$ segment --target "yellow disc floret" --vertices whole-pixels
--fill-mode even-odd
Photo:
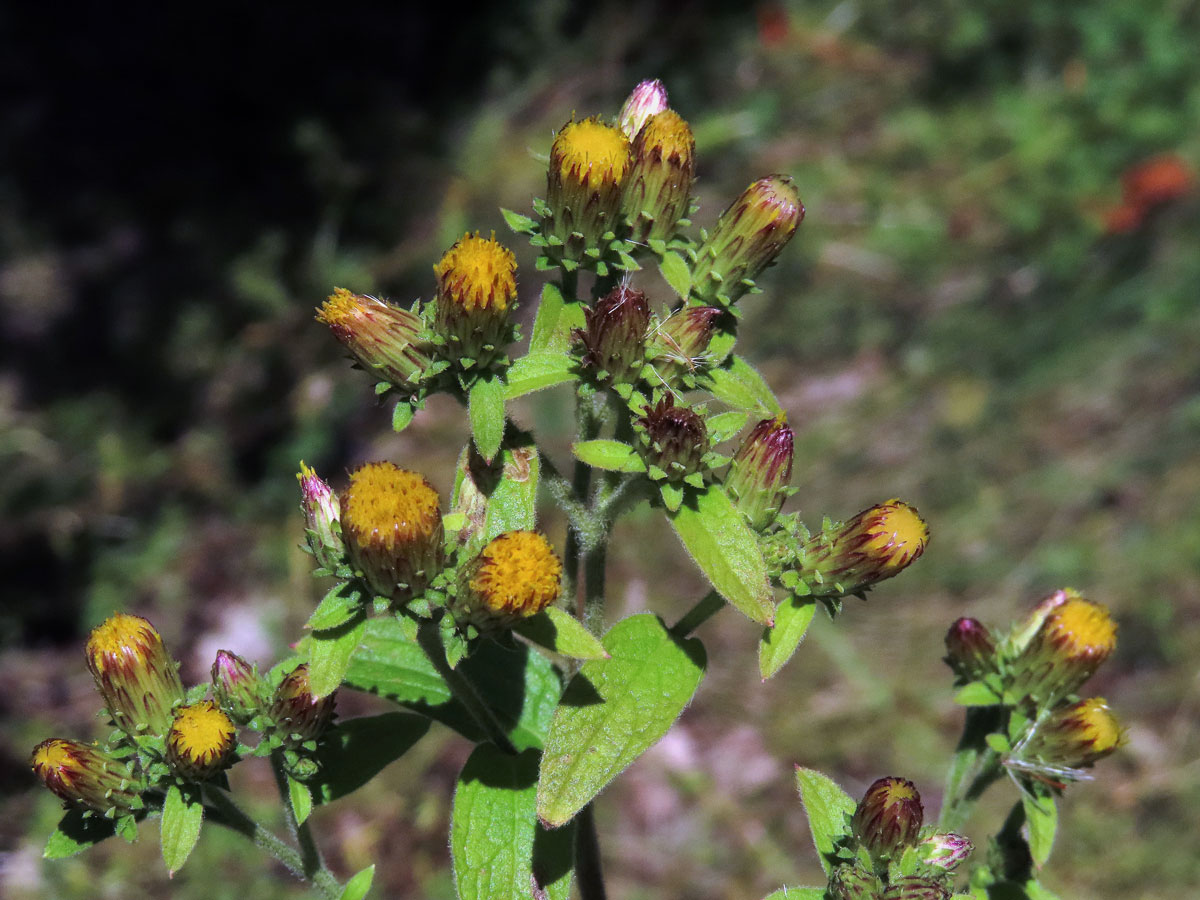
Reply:
[[[169,760],[177,772],[185,777],[198,778],[208,777],[224,767],[236,746],[236,731],[233,721],[215,703],[206,700],[179,708],[167,736],[167,751]]]
[[[561,129],[553,142],[551,163],[558,166],[558,175],[565,180],[571,180],[590,190],[596,190],[606,184],[620,184],[629,168],[631,159],[630,142],[623,132],[593,117],[579,122],[570,122]]]
[[[451,302],[469,310],[478,308],[504,311],[516,297],[516,261],[513,253],[494,239],[494,233],[489,240],[476,235],[466,234],[446,252],[434,269],[438,282],[438,300]]]
[[[423,476],[388,462],[376,462],[363,465],[352,474],[349,487],[342,494],[342,527],[356,542],[395,547],[430,535],[439,521],[439,499],[436,491]]]
[[[689,125],[676,111],[668,109],[652,117],[646,124],[637,141],[637,146],[641,152],[650,152],[666,160],[672,160],[691,167],[695,151],[695,141]]]
[[[868,511],[863,517],[866,528],[862,551],[876,561],[883,570],[900,570],[922,554],[927,543],[929,534],[927,525],[914,508],[897,499],[893,499]]]
[[[1123,743],[1124,733],[1118,721],[1103,698],[1091,698],[1080,703],[1075,713],[1080,725],[1080,730],[1095,754],[1106,755]]]
[[[336,288],[317,311],[316,320],[330,326],[344,326],[356,320],[362,313],[362,299],[345,288]]]
[[[474,572],[469,581],[470,591],[489,612],[503,616],[527,617],[538,613],[554,602],[559,595],[562,566],[546,538],[537,532],[517,531],[503,534],[492,540],[481,552]]]
[[[1047,617],[1044,627],[1045,638],[1072,656],[1084,656],[1101,661],[1109,656],[1116,646],[1116,625],[1105,607],[1079,596],[1073,596],[1055,610]]]

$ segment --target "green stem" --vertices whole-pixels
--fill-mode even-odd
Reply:
[[[576,871],[580,900],[606,900],[606,891],[603,878],[600,851],[593,810],[593,804],[589,803],[576,817],[575,851]]]
[[[606,537],[586,553],[584,564],[584,607],[583,624],[594,634],[600,635],[603,630],[603,620],[605,600],[605,570],[607,551],[607,528]]]
[[[968,708],[962,737],[959,742],[946,782],[943,805],[937,825],[939,831],[959,831],[965,824],[979,799],[989,786],[1001,777],[1003,771],[997,753],[986,745],[986,736],[990,733],[1004,731],[1007,709],[1001,706]]]
[[[298,878],[312,883],[324,897],[336,900],[341,896],[342,887],[327,870],[322,868],[311,874],[307,871],[300,853],[272,832],[250,817],[219,789],[207,785],[204,790],[204,796],[209,806],[216,814],[213,819],[250,839],[254,844],[279,862]]]
[[[427,657],[446,683],[454,696],[465,708],[490,741],[507,754],[516,755],[517,751],[500,722],[484,702],[470,681],[459,671],[450,667],[446,659],[445,646],[437,624],[431,620],[422,620],[418,628],[418,642]]]
[[[672,634],[678,637],[686,637],[707,620],[725,607],[725,600],[714,590],[704,595],[670,630]]]
[[[318,872],[327,871],[323,860],[307,821],[300,822],[295,810],[283,758],[282,751],[276,750],[271,755],[271,764],[278,792],[284,805],[287,820],[292,836],[298,843],[306,876],[315,881]]]

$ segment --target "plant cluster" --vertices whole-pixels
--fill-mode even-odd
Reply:
[[[206,818],[244,833],[328,897],[359,899],[370,889],[372,867],[340,885],[325,865],[310,830],[310,811],[355,789],[419,741],[432,720],[444,723],[477,744],[459,779],[449,837],[457,890],[461,898],[531,897],[605,896],[591,803],[615,776],[664,735],[698,690],[706,665],[705,647],[692,632],[728,603],[762,630],[758,663],[764,681],[779,672],[796,651],[819,607],[835,619],[845,597],[860,596],[920,558],[930,533],[915,507],[894,498],[812,529],[782,507],[792,493],[793,431],[766,381],[736,351],[740,302],[797,231],[805,212],[791,178],[772,174],[751,183],[710,226],[692,234],[695,140],[658,81],[637,86],[612,124],[598,117],[565,123],[552,141],[545,200],[534,200],[532,217],[505,210],[507,224],[538,250],[537,271],[547,272],[526,352],[514,358],[517,262],[495,236],[463,235],[435,265],[435,297],[404,308],[338,287],[316,315],[393,405],[392,427],[407,428],[432,394],[447,393],[464,404],[471,427],[447,505],[425,476],[385,460],[363,464],[339,492],[303,462],[297,478],[315,576],[333,580],[291,656],[263,675],[231,651],[219,652],[210,683],[185,690],[156,630],[142,618],[117,614],[91,634],[87,660],[116,730],[104,746],[53,739],[35,748],[33,769],[71,807],[46,852],[66,856],[116,832],[132,840],[142,818],[160,816],[164,860],[172,873],[184,864]],[[829,883],[772,895],[840,900],[933,900],[950,897],[955,869],[972,849],[957,831],[983,790],[1007,772],[1023,796],[969,882],[970,896],[985,897],[1000,883],[1033,898],[1050,896],[1035,880],[1053,837],[1054,796],[1120,743],[1121,729],[1103,701],[1075,694],[1113,649],[1116,629],[1103,608],[1064,589],[1001,639],[975,620],[959,620],[946,641],[968,716],[937,828],[925,827],[918,790],[904,778],[880,778],[857,805],[823,775],[799,768],[799,784]],[[605,561],[614,520],[640,502],[658,509],[713,588],[672,626],[653,613],[636,614],[607,627]],[[574,390],[577,433],[568,475],[508,413],[509,400],[558,385]],[[248,755],[270,759],[291,831],[290,843],[248,817],[230,798],[224,770]],[[409,710],[331,723],[336,690],[372,691]],[[561,552],[538,527],[542,491],[564,511],[568,525]],[[670,291],[642,284],[651,267]]]

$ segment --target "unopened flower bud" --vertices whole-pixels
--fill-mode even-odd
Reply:
[[[236,729],[232,719],[212,701],[205,700],[178,708],[173,722],[166,736],[166,753],[168,762],[175,773],[184,778],[196,781],[206,780],[229,765],[236,747]]]
[[[435,321],[436,331],[449,342],[449,355],[453,358],[470,358],[477,366],[485,366],[500,353],[509,341],[508,319],[517,296],[515,275],[517,266],[513,253],[494,239],[494,233],[489,240],[467,234],[453,245],[433,268],[438,282]]]
[[[703,418],[689,407],[675,406],[673,395],[667,394],[656,404],[648,408],[643,416],[636,421],[643,438],[643,457],[650,466],[657,467],[668,481],[677,481],[702,470],[704,456],[709,449],[709,438]]]
[[[882,889],[881,881],[875,874],[857,865],[847,865],[835,869],[830,878],[828,890],[831,900],[875,900]]]
[[[222,649],[217,652],[211,671],[213,694],[219,704],[236,722],[244,724],[260,712],[264,704],[263,683],[254,666],[236,654]]]
[[[668,97],[666,89],[659,79],[641,81],[625,101],[618,116],[619,126],[629,139],[633,140],[646,122],[653,116],[668,109]]]
[[[949,900],[951,895],[949,890],[939,882],[913,875],[901,877],[891,882],[886,889],[880,896],[880,900]]]
[[[316,697],[310,689],[308,664],[302,664],[284,677],[276,691],[269,710],[269,716],[275,723],[279,733],[290,743],[294,745],[318,738],[330,723],[334,712],[336,691],[324,697]]]
[[[695,165],[695,141],[688,123],[673,110],[666,110],[653,116],[637,134],[632,143],[633,164],[624,184],[622,209],[632,228],[629,240],[640,243],[655,240],[669,240],[674,234],[677,222],[687,215]]]
[[[1045,614],[1038,628],[1013,664],[1013,691],[1019,695],[1027,695],[1044,704],[1074,692],[1088,680],[1115,649],[1117,627],[1105,607],[1086,599],[1070,588],[1057,593],[1054,598],[1061,600]],[[1038,615],[1046,605],[1045,600],[1034,615]]]
[[[52,792],[69,803],[79,804],[101,814],[113,809],[120,814],[141,807],[140,796],[143,785],[131,775],[126,764],[102,750],[96,745],[61,739],[50,739],[38,744],[32,753],[31,764],[35,773]]]
[[[87,663],[110,716],[118,727],[130,735],[143,734],[163,735],[171,724],[173,706],[184,699],[184,693],[175,661],[170,657],[159,634],[150,622],[138,616],[117,613],[91,632],[86,648]]]
[[[950,872],[957,868],[973,851],[974,845],[966,836],[950,832],[939,832],[929,836],[919,843],[917,848],[922,860],[928,864]]]
[[[888,859],[898,855],[905,847],[915,846],[923,821],[923,809],[918,791],[912,782],[899,777],[885,777],[877,780],[871,785],[858,805],[852,818],[852,831],[857,839],[875,859]]]
[[[915,508],[897,499],[865,510],[844,523],[814,535],[804,544],[798,573],[816,596],[839,596],[859,592],[899,573],[922,555],[929,538],[927,525]]]
[[[465,589],[459,591],[456,612],[478,626],[505,626],[538,613],[554,603],[559,598],[562,564],[547,539],[539,533],[531,531],[514,531],[504,533],[490,541],[464,570],[463,578]]]
[[[601,247],[605,233],[618,231],[622,187],[631,165],[630,142],[622,131],[593,118],[578,122],[568,122],[557,134],[552,144],[548,174],[547,203],[550,215],[544,226],[544,233],[561,243],[548,249],[552,256],[573,260],[582,259],[585,249]]]
[[[410,311],[399,308],[373,297],[355,294],[338,287],[318,310],[316,320],[325,324],[366,372],[405,391],[413,391],[432,362],[427,348],[418,341],[423,325],[420,317]]]
[[[423,476],[385,461],[364,464],[352,473],[349,485],[341,496],[341,528],[350,560],[377,594],[405,602],[423,591],[442,566],[442,527],[437,492]]]
[[[1089,698],[1056,710],[1038,725],[1031,738],[1018,751],[1019,760],[1026,762],[1038,762],[1057,767],[1075,768],[1089,766],[1113,752],[1124,743],[1125,733],[1104,698]]]
[[[301,471],[296,475],[301,491],[301,506],[305,519],[307,541],[319,565],[333,571],[341,561],[345,551],[338,523],[340,516],[340,506],[338,498],[330,486],[302,461],[300,465]]]
[[[947,652],[945,660],[961,681],[968,682],[977,680],[994,671],[996,667],[996,645],[987,626],[973,618],[963,617],[955,621],[950,627],[945,637]]]
[[[716,320],[725,313],[718,307],[692,306],[682,308],[671,315],[654,330],[647,345],[647,358],[651,360],[665,382],[672,385],[678,382],[682,376],[691,374],[706,361],[706,351],[716,329]]]
[[[574,333],[584,347],[582,363],[603,384],[629,383],[636,380],[644,362],[646,335],[650,320],[650,309],[644,293],[621,283],[592,306],[584,309],[585,328]]]
[[[749,289],[751,281],[775,259],[794,234],[804,215],[804,209],[790,176],[772,175],[751,184],[720,217],[716,225],[698,250],[692,272],[693,293],[704,302],[732,303]]]
[[[773,418],[762,420],[753,428],[733,457],[724,485],[735,505],[755,531],[762,531],[774,521],[786,496],[792,473],[794,434],[782,413]]]

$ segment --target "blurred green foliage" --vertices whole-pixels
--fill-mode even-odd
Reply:
[[[748,298],[741,338],[777,390],[797,431],[797,503],[813,525],[899,493],[933,523],[931,550],[914,570],[830,627],[821,621],[790,668],[767,687],[756,683],[752,634],[730,617],[710,625],[711,679],[662,752],[632,769],[621,799],[603,797],[598,813],[615,897],[757,898],[779,883],[813,882],[816,865],[790,784],[790,763],[803,762],[860,788],[882,773],[910,776],[932,802],[959,723],[940,656],[942,631],[960,613],[1000,623],[1066,583],[1113,607],[1122,641],[1100,688],[1130,725],[1130,746],[1066,800],[1062,842],[1045,881],[1064,896],[1132,900],[1185,896],[1199,882],[1196,659],[1200,649],[1200,211],[1195,185],[1200,149],[1200,4],[1193,2],[820,2],[729,6],[692,2],[635,12],[617,4],[530,3],[471,19],[429,10],[408,20],[388,6],[282,25],[264,14],[201,27],[201,37],[228,37],[248,64],[232,81],[177,24],[156,19],[95,49],[67,25],[57,81],[37,55],[52,43],[50,23],[4,15],[41,33],[5,62],[28,93],[1,115],[12,140],[0,169],[0,466],[1,645],[8,677],[3,763],[6,897],[298,896],[298,888],[210,829],[188,869],[169,887],[147,841],[43,868],[37,858],[56,806],[24,773],[24,753],[51,727],[98,728],[78,648],[87,629],[117,607],[152,615],[194,679],[208,663],[191,659],[232,608],[259,608],[275,652],[297,636],[317,590],[305,575],[292,475],[302,457],[333,479],[359,459],[384,455],[427,470],[444,491],[464,432],[435,404],[400,438],[310,313],[334,284],[406,300],[431,293],[431,263],[464,229],[503,230],[497,206],[527,210],[553,130],[574,112],[613,111],[636,80],[661,76],[698,138],[702,225],[750,180],[772,170],[793,174],[809,215],[758,299]],[[449,794],[464,748],[440,731],[381,777],[383,787],[316,816],[344,873],[379,860],[385,896],[451,897],[444,840]],[[699,584],[676,548],[636,514],[618,535],[609,565],[629,585],[625,612],[685,606]],[[1105,226],[1133,166],[1172,153],[1193,174],[1190,192],[1146,210],[1128,231]],[[541,429],[554,424],[563,407],[551,396],[521,408]],[[732,777],[764,759],[776,777]],[[174,43],[137,42],[163,24]],[[195,875],[219,864],[232,886]],[[390,40],[410,59],[381,61]]]

